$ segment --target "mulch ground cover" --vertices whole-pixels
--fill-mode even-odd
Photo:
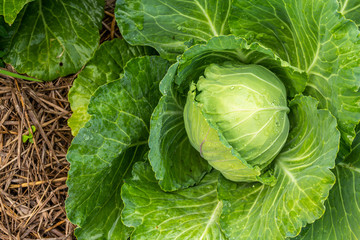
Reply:
[[[75,239],[73,234],[75,226],[66,219],[65,202],[67,195],[66,181],[69,164],[66,160],[66,154],[72,140],[71,130],[67,125],[67,119],[72,115],[68,101],[68,92],[77,74],[71,76],[60,78],[54,81],[41,83],[31,82],[0,75],[0,240],[17,239],[21,240],[32,239]],[[106,2],[104,17],[100,34],[102,42],[113,38],[120,37],[113,14],[114,10],[114,0]],[[6,70],[14,71],[9,65]]]
[[[1,208],[0,239],[40,239],[44,238],[63,239],[72,239],[73,227],[66,218],[64,203],[67,196],[67,188],[65,183],[69,166],[65,156],[72,139],[71,132],[67,124],[67,119],[71,116],[70,107],[67,101],[67,94],[72,82],[73,78],[61,78],[53,82],[43,83],[26,82],[18,79],[6,78],[0,78],[0,171],[0,204]]]

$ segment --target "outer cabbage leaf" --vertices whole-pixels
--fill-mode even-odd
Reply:
[[[358,26],[359,28],[360,24],[360,2],[357,0],[339,0],[339,12],[343,14],[346,18],[353,20]]]
[[[17,18],[10,31],[9,48],[9,52],[5,59],[5,62],[12,64],[19,73],[24,73],[42,80],[52,80],[58,77],[63,76],[77,72],[91,57],[98,46],[99,40],[99,28],[101,25],[104,1],[100,0],[85,0],[81,1],[61,0],[48,1],[42,0],[37,0],[26,5]]]
[[[129,60],[135,57],[144,55],[154,53],[151,49],[142,47],[132,47],[123,40],[116,39],[103,43],[95,53],[93,57],[87,64],[85,68],[81,72],[74,82],[69,94],[69,100],[73,113],[71,117],[68,121],[68,124],[71,128],[74,137],[90,118],[90,116],[87,112],[88,105],[91,97],[99,87],[107,83],[120,79],[123,73],[123,68]]]
[[[123,186],[121,195],[125,205],[122,215],[122,218],[126,226],[136,227],[130,239],[157,239],[168,240],[179,239],[183,240],[198,239],[206,240],[225,239],[219,225],[219,219],[222,208],[222,204],[217,198],[217,186],[219,173],[215,171],[205,176],[199,185],[186,189],[170,193],[163,192],[154,177],[154,174],[149,165],[141,162],[134,164],[133,177],[131,180],[127,180]]]
[[[180,91],[186,92],[191,82],[198,79],[203,73],[205,68],[211,63],[216,63],[220,64],[226,61],[248,64],[256,64],[261,65],[268,69],[277,75],[286,87],[288,96],[292,97],[305,90],[307,79],[306,75],[302,73],[296,68],[291,66],[286,62],[281,60],[274,54],[272,50],[268,49],[257,43],[248,44],[246,40],[242,38],[238,38],[234,36],[219,36],[209,40],[207,44],[201,45],[197,45],[184,52],[184,53],[180,60],[180,66],[176,78],[176,82],[180,87]]]
[[[342,162],[337,165],[334,171],[337,181],[333,188],[331,189],[328,200],[325,202],[326,210],[324,216],[309,226],[301,232],[301,236],[297,239],[309,240],[316,239],[335,239],[358,240],[360,235],[360,173],[360,132],[359,130],[353,144],[353,150],[349,156]]]
[[[293,0],[286,1],[280,0],[263,1],[259,0],[235,0],[229,21],[230,29],[235,35],[244,37],[249,40],[258,42],[271,49],[283,60],[303,71],[309,75],[306,93],[318,98],[320,108],[329,109],[337,119],[342,137],[342,142],[349,147],[355,136],[355,128],[360,118],[360,94],[357,92],[360,86],[360,55],[359,32],[354,23],[342,17],[338,12],[338,2],[334,0],[307,0],[303,1]]]
[[[6,23],[10,24],[11,25],[14,21],[16,18],[16,17],[23,7],[28,3],[33,1],[35,0],[0,0],[0,15],[3,15]]]
[[[184,106],[185,103],[175,90],[173,81],[178,65],[177,63],[170,67],[169,71],[161,82],[160,89],[162,96],[151,118],[151,128],[149,140],[149,144],[150,150],[149,155],[149,159],[159,181],[159,185],[166,191],[171,191],[191,186],[200,181],[205,174],[211,170],[211,167],[190,144],[185,128],[183,116]]]
[[[90,102],[88,111],[91,118],[74,139],[68,153],[67,158],[71,165],[67,184],[69,188],[69,196],[66,202],[67,215],[72,222],[80,227],[76,231],[77,239],[127,239],[130,233],[130,229],[124,226],[120,218],[120,213],[123,207],[120,192],[123,180],[129,173],[134,162],[144,159],[148,150],[149,118],[160,96],[158,89],[159,82],[165,74],[169,65],[167,61],[157,56],[136,58],[130,60],[125,68],[123,78],[104,85],[97,90]]]
[[[134,0],[117,0],[116,11],[116,16],[119,27],[124,37],[130,44],[137,45],[148,45],[153,47],[164,57],[170,59],[175,60],[176,56],[183,53],[187,46],[197,43],[202,43],[214,36],[229,34],[227,20],[229,16],[231,4],[231,0],[225,0],[221,1],[213,0],[196,0],[192,1],[174,0],[170,1],[162,0],[152,0],[148,1]]]
[[[340,138],[340,134],[336,127],[336,119],[326,110],[317,110],[317,100],[301,95],[294,98],[289,105],[291,110],[289,117],[292,127],[286,144],[274,161],[274,174],[277,179],[276,185],[272,187],[256,183],[234,183],[223,178],[219,185],[219,197],[223,202],[223,211],[220,222],[223,230],[229,239],[251,239],[259,239],[259,235],[265,239],[282,239],[286,237],[294,237],[299,234],[301,227],[321,217],[325,210],[323,205],[334,182],[335,178],[330,169],[334,167]]]

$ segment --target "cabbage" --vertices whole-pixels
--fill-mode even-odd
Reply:
[[[360,236],[359,185],[359,150],[360,92],[360,51],[359,30],[356,24],[360,9],[355,1],[318,0],[263,0],[203,1],[118,0],[116,10],[117,21],[130,53],[138,45],[154,47],[160,56],[142,56],[146,53],[133,54],[126,64],[118,64],[115,60],[120,52],[107,50],[100,59],[102,76],[96,72],[98,59],[92,61],[86,72],[89,79],[94,78],[101,85],[89,95],[78,116],[86,109],[88,115],[75,138],[67,156],[71,164],[68,183],[69,189],[67,212],[70,219],[79,226],[77,236],[81,239],[241,239],[333,239],[355,239]],[[118,68],[113,78],[106,78],[109,65]],[[80,88],[73,92],[73,101],[82,92]]]
[[[289,130],[289,121],[287,115],[289,111],[287,104],[286,91],[282,82],[270,71],[259,65],[234,65],[230,63],[222,66],[212,64],[207,67],[204,72],[205,77],[201,76],[196,84],[190,90],[184,109],[184,118],[185,126],[190,142],[210,164],[227,178],[233,181],[256,181],[256,176],[260,175],[259,171],[268,166],[284,146]],[[234,155],[230,152],[233,148]],[[223,139],[224,143],[219,140]]]

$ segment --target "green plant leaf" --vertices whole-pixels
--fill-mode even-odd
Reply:
[[[135,228],[130,239],[160,239],[164,240],[183,239],[206,239],[210,240],[217,239],[225,239],[219,227],[219,219],[222,208],[222,204],[217,198],[217,185],[219,172],[215,171],[205,176],[199,185],[191,188],[185,189],[170,193],[163,192],[154,177],[154,173],[148,164],[139,162],[135,164],[133,171],[133,179],[127,180],[123,186],[121,194],[125,205],[122,215],[124,224]]]
[[[22,142],[25,143],[27,142],[30,137],[31,136],[26,135],[22,135]]]
[[[149,155],[149,159],[159,181],[159,185],[166,191],[172,191],[191,186],[199,182],[205,174],[211,170],[211,167],[190,144],[185,128],[183,116],[184,104],[173,88],[173,82],[178,64],[173,64],[159,86],[163,95],[160,100],[151,118],[151,128],[149,140],[149,144],[150,150]]]
[[[296,68],[291,66],[277,57],[272,50],[268,49],[257,43],[250,44],[242,38],[238,38],[234,36],[219,36],[209,40],[207,44],[201,45],[197,45],[186,51],[184,53],[180,60],[180,64],[177,76],[176,83],[180,85],[180,90],[187,93],[187,89],[192,81],[197,81],[203,73],[205,68],[211,63],[218,63],[220,64],[227,61],[248,64],[257,64],[265,67],[276,74],[284,84],[287,90],[287,95],[292,97],[305,90],[307,79],[307,75],[302,73]]]
[[[278,180],[273,187],[256,183],[235,183],[222,178],[219,185],[219,196],[224,205],[220,223],[223,230],[229,239],[237,239],[238,235],[243,239],[258,239],[258,236],[266,236],[266,239],[282,239],[286,237],[294,237],[299,234],[301,227],[321,217],[325,210],[323,203],[327,197],[330,189],[335,182],[335,178],[330,169],[334,167],[340,138],[340,134],[336,127],[336,119],[326,110],[317,110],[317,101],[313,98],[299,95],[288,104],[291,109],[289,116],[292,128],[290,131],[288,140],[281,152],[274,160],[274,175]]]
[[[33,138],[33,133],[35,133],[36,129],[37,128],[33,125],[31,125],[31,127],[32,133],[29,129],[29,133],[26,135],[27,134],[22,135],[22,139],[23,143],[26,143],[28,140],[30,143],[34,143]]]
[[[286,1],[274,0],[265,1],[257,0],[235,0],[229,22],[230,28],[233,34],[244,37],[250,41],[256,41],[273,50],[280,58],[308,74],[309,78],[307,85],[306,93],[318,99],[320,108],[329,109],[333,115],[337,118],[344,145],[350,147],[355,135],[355,128],[360,118],[360,96],[357,92],[360,86],[360,66],[360,55],[359,32],[357,26],[352,22],[342,17],[338,12],[338,2],[334,0],[326,0],[322,1],[314,0],[301,1],[293,0]]]
[[[26,5],[17,18],[11,28],[9,33],[10,37],[8,40],[10,44],[7,55],[4,60],[8,63],[14,66],[18,73],[24,73],[42,80],[52,80],[58,77],[63,76],[77,72],[90,58],[99,44],[99,28],[101,25],[104,1],[100,0],[86,0],[82,1],[60,0],[49,1],[45,0],[37,0]]]
[[[16,17],[23,7],[28,3],[33,1],[35,0],[0,0],[0,15],[3,15],[6,23],[7,23],[10,25],[15,21]]]
[[[87,112],[89,102],[91,97],[99,87],[107,83],[120,79],[123,73],[123,69],[127,62],[132,58],[149,54],[155,53],[152,49],[141,47],[132,47],[123,40],[115,39],[114,40],[103,43],[95,53],[93,57],[75,80],[72,87],[69,92],[69,100],[73,113],[68,122],[74,137],[90,118],[90,116]]]
[[[26,76],[20,75],[15,73],[0,69],[0,74],[7,76],[9,76],[21,79],[32,81],[39,82],[43,82],[42,80],[34,79],[36,78],[31,78]]]
[[[359,209],[360,201],[360,132],[359,130],[353,144],[353,149],[350,155],[346,158],[344,162],[337,164],[334,170],[337,179],[336,183],[330,192],[329,197],[325,203],[326,210],[324,216],[312,224],[308,226],[301,232],[301,236],[297,239],[307,240],[320,239],[340,239],[355,240],[359,239],[360,233],[360,207]]]
[[[359,28],[360,24],[360,2],[356,0],[339,0],[339,12],[345,16],[347,18],[352,20],[356,23]]]
[[[67,184],[69,188],[69,196],[66,202],[67,215],[72,222],[80,227],[76,231],[77,239],[127,239],[131,230],[123,225],[120,216],[123,205],[120,195],[123,179],[127,177],[134,162],[143,160],[148,150],[147,144],[151,114],[159,99],[160,95],[158,88],[159,82],[165,74],[169,65],[167,61],[157,56],[149,56],[131,59],[124,68],[124,76],[120,79],[101,86],[95,93],[90,102],[88,112],[92,116],[74,139],[68,153],[67,158],[71,165]]]
[[[205,42],[213,36],[224,35],[229,34],[227,20],[229,16],[231,4],[231,0],[218,1],[216,0],[197,0],[185,2],[182,0],[175,0],[171,1],[157,0],[144,1],[138,0],[117,0],[115,14],[120,29],[124,37],[130,44],[137,45],[148,45],[153,47],[164,57],[171,60],[175,60],[176,56],[184,52],[187,47],[193,44]]]

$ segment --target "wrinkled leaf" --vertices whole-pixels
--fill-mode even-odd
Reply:
[[[73,113],[68,122],[74,136],[77,134],[81,127],[83,127],[90,118],[90,116],[87,112],[88,105],[91,97],[99,87],[107,83],[120,79],[123,73],[123,69],[127,62],[132,58],[152,53],[151,49],[142,47],[132,47],[123,40],[115,39],[111,41],[104,42],[95,53],[93,57],[75,80],[72,87],[69,92],[69,100]]]
[[[124,184],[121,193],[125,206],[122,214],[125,225],[135,227],[135,229],[131,236],[131,239],[158,239],[167,240],[179,239],[183,240],[200,239],[206,240],[225,239],[219,227],[219,219],[222,208],[222,203],[218,201],[216,191],[219,173],[215,171],[209,174],[202,180],[200,184],[194,187],[170,193],[163,192],[154,177],[154,173],[149,165],[144,163],[138,163],[134,165],[133,174],[133,178]]]
[[[37,0],[26,5],[17,18],[11,28],[9,33],[10,37],[8,40],[10,44],[9,48],[9,52],[4,61],[14,66],[18,73],[24,73],[42,80],[52,80],[58,77],[70,74],[75,73],[90,59],[97,47],[99,42],[99,28],[101,25],[104,1],[100,0],[85,0],[81,1],[61,0],[55,0],[51,1],[43,0]]]
[[[197,0],[184,2],[183,0],[175,0],[171,1],[161,0],[152,0],[148,1],[134,0],[117,0],[115,14],[120,30],[124,37],[130,44],[137,45],[148,45],[154,47],[161,55],[168,59],[175,60],[176,56],[184,52],[187,47],[197,43],[204,43],[213,36],[224,35],[228,34],[228,29],[227,20],[229,16],[231,4],[231,0],[225,0],[221,1],[213,0]]]
[[[297,239],[307,240],[320,239],[338,239],[355,240],[359,239],[360,233],[360,183],[360,131],[358,131],[356,139],[354,141],[353,150],[349,156],[342,162],[337,165],[334,171],[337,180],[335,186],[331,189],[328,200],[325,203],[326,211],[323,217],[318,220],[313,224],[310,225],[301,232],[301,236]]]
[[[120,218],[120,213],[123,207],[120,192],[123,180],[130,172],[134,162],[143,160],[148,150],[147,142],[149,131],[149,120],[152,112],[160,96],[158,88],[159,82],[165,74],[169,65],[166,60],[156,56],[136,58],[129,61],[124,71],[124,78],[104,85],[97,90],[90,102],[88,111],[91,118],[74,139],[68,153],[67,158],[71,165],[67,184],[69,188],[69,196],[66,202],[67,215],[72,222],[80,227],[76,231],[77,239],[127,239],[131,229],[124,226]]]

